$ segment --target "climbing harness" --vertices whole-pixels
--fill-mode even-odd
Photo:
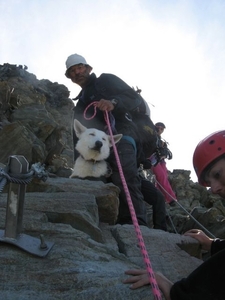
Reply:
[[[154,274],[150,260],[148,255],[140,228],[133,205],[128,187],[125,179],[117,150],[113,138],[113,134],[111,128],[107,111],[105,111],[104,114],[105,120],[107,124],[110,135],[112,140],[112,144],[117,164],[119,172],[123,186],[131,216],[137,238],[142,254],[146,267],[149,276],[149,280],[151,285],[155,300],[162,300],[161,294]],[[93,102],[85,109],[84,114],[84,118],[88,120],[93,119],[96,114],[96,103],[98,102]],[[87,110],[91,105],[94,105],[95,107],[93,116],[87,119],[85,115]]]
[[[168,194],[171,198],[172,199],[174,200],[177,205],[179,205],[182,210],[184,210],[185,213],[196,223],[200,226],[203,230],[204,231],[213,238],[215,239],[216,237],[209,231],[198,221],[183,207],[179,201],[170,195],[159,182],[155,179],[156,183],[160,186],[160,188],[164,190],[164,192]],[[172,219],[171,220],[172,222]]]

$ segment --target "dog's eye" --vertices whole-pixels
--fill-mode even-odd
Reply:
[[[106,141],[106,139],[104,138],[101,139],[104,141]]]
[[[95,134],[93,133],[91,133],[88,135],[95,136]]]

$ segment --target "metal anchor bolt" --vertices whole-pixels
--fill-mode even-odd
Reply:
[[[45,244],[44,235],[42,234],[40,234],[40,241],[41,241],[40,245],[40,249],[44,250],[48,249],[48,247],[46,243]]]

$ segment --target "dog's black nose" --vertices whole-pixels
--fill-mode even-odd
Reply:
[[[96,140],[94,149],[97,150],[101,149],[101,148],[103,144],[101,141],[97,141]]]

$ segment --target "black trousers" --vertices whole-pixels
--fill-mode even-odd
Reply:
[[[162,193],[157,189],[153,183],[146,179],[141,179],[141,190],[144,197],[144,201],[150,205],[152,205],[153,215],[153,225],[155,229],[161,229],[165,231],[167,230],[166,220],[166,216],[165,199]]]
[[[144,202],[144,198],[141,189],[141,181],[138,174],[137,160],[136,155],[136,150],[132,144],[128,141],[122,138],[119,143],[116,145],[124,177],[129,191],[139,225],[147,225],[147,219],[146,206]],[[122,224],[132,224],[132,220],[130,212],[127,201],[127,196],[125,192],[119,171],[114,153],[112,150],[110,156],[108,160],[112,169],[112,173],[110,181],[120,188],[120,193],[119,198],[120,202],[119,209],[119,213],[117,223]]]

